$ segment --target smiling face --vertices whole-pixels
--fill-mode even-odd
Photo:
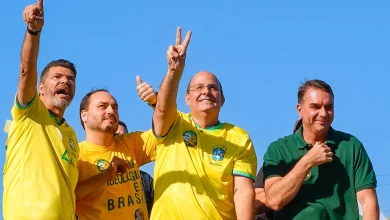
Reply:
[[[105,91],[99,91],[92,94],[89,99],[89,103],[87,109],[81,111],[81,117],[84,124],[86,130],[100,131],[106,133],[113,134],[117,131],[119,119],[118,105],[114,97],[109,93]]]
[[[210,113],[217,113],[218,114],[220,110],[224,103],[224,97],[222,93],[222,89],[218,80],[215,75],[209,72],[200,72],[194,76],[190,82],[186,96],[186,103],[190,108],[192,114],[197,114],[201,112]]]
[[[297,105],[297,109],[299,114],[302,118],[302,122],[304,126],[304,128],[313,133],[322,135],[327,133],[334,118],[334,100],[333,95],[323,90],[315,88],[308,88],[305,93],[301,102]]]
[[[68,68],[63,67],[59,66],[54,66],[49,68],[47,73],[46,73],[45,77],[39,86],[39,91],[41,98],[45,101],[43,102],[47,104],[51,107],[57,108],[63,111],[68,107],[73,99],[75,92],[75,76],[73,72]]]

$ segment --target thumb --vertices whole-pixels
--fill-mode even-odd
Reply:
[[[142,82],[141,77],[137,75],[136,78],[137,83],[138,85],[142,84]]]

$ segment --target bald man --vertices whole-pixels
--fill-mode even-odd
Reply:
[[[187,47],[189,43],[191,32],[188,33],[182,44],[181,39],[181,31],[178,27],[175,47],[171,45],[167,51],[168,61],[168,71],[162,82],[157,99],[157,103],[153,117],[153,131],[157,138],[157,155],[155,167],[155,202],[150,219],[253,219],[254,193],[253,185],[256,173],[257,159],[251,139],[246,131],[234,125],[219,121],[219,113],[225,101],[221,83],[213,73],[205,71],[200,72],[193,76],[188,85],[185,100],[190,109],[190,113],[186,114],[177,110],[176,98],[179,84],[184,68]]]

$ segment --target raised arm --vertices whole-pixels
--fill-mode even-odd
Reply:
[[[30,5],[26,7],[23,13],[23,19],[27,25],[27,29],[23,43],[21,53],[20,77],[19,80],[17,96],[17,100],[20,105],[27,105],[33,99],[36,92],[37,80],[37,62],[39,47],[40,33],[42,29],[44,23],[43,14],[43,0],[38,0],[37,4]]]
[[[167,53],[168,65],[169,67],[167,72],[160,87],[159,93],[157,97],[157,102],[155,110],[153,116],[153,127],[155,135],[160,136],[165,136],[175,121],[177,108],[177,104],[176,101],[179,83],[184,69],[186,56],[186,52],[191,36],[192,32],[190,30],[187,34],[182,44],[181,39],[181,29],[180,26],[177,30],[176,41],[176,45],[174,46],[170,45]]]

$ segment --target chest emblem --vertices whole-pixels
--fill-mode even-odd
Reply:
[[[197,134],[193,131],[189,130],[191,131],[185,131],[183,134],[183,139],[187,147],[193,147],[197,145]]]
[[[311,175],[311,169],[305,178],[304,181],[306,181],[310,179]]]
[[[71,136],[70,135],[69,140],[70,148],[74,151],[76,151],[75,145],[73,140]]]
[[[102,159],[99,159],[96,163],[97,168],[101,171],[102,171],[106,170],[109,166],[110,163],[106,160]]]
[[[226,148],[225,147],[220,145],[215,145],[213,149],[211,158],[215,161],[222,161],[224,157],[226,152]]]

